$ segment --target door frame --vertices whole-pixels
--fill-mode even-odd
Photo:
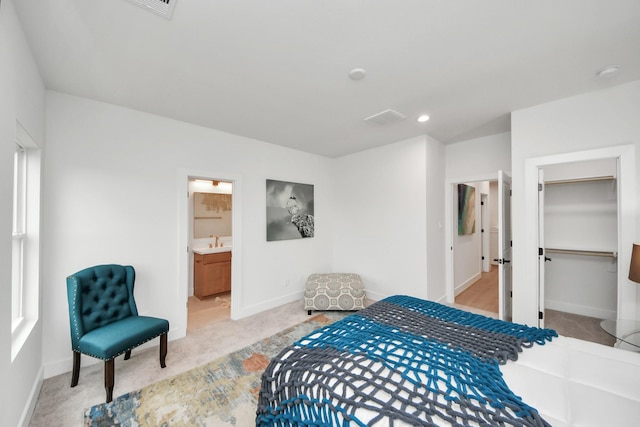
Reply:
[[[458,228],[453,225],[453,204],[457,202],[456,195],[457,184],[487,181],[498,181],[498,172],[495,173],[448,179],[445,182],[445,275],[446,293],[445,297],[447,303],[451,304],[455,303],[454,275],[454,249],[453,251],[454,231]]]
[[[512,244],[513,229],[512,222],[512,176],[499,169],[498,174],[498,283],[498,318],[505,321],[512,321],[512,271],[513,267]]]
[[[177,338],[186,336],[188,312],[187,305],[189,289],[189,261],[191,248],[189,248],[189,234],[190,230],[188,213],[189,193],[189,180],[197,179],[214,180],[231,182],[233,186],[232,197],[232,245],[233,255],[231,261],[231,273],[232,277],[230,317],[237,320],[237,314],[241,312],[242,292],[242,196],[242,177],[238,174],[186,169],[179,169],[177,173],[178,223],[178,272],[176,294],[176,310],[179,323],[176,327]]]
[[[525,258],[521,263],[526,280],[514,294],[514,304],[518,298],[518,308],[524,311],[522,319],[536,319],[535,324],[539,324],[538,315],[540,308],[540,288],[539,257],[538,253],[540,230],[538,215],[539,210],[538,191],[539,170],[545,166],[582,161],[614,158],[618,160],[618,248],[618,266],[617,279],[618,287],[617,318],[636,320],[638,315],[637,285],[628,279],[628,267],[630,263],[632,245],[636,238],[636,190],[635,145],[626,145],[526,159],[525,168],[525,216],[523,226],[525,230],[525,240],[524,244]],[[521,323],[533,323],[524,321],[520,320]]]

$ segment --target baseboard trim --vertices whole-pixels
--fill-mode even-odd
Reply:
[[[240,307],[240,310],[234,314],[233,320],[237,320],[254,315],[267,310],[278,307],[285,304],[296,301],[302,301],[304,293],[305,292],[301,290],[290,294],[275,298],[256,304],[249,306]]]
[[[31,389],[28,399],[24,408],[19,421],[18,426],[23,427],[28,427],[30,423],[31,418],[34,412],[37,401],[41,390],[44,379],[44,368],[45,367],[41,366],[36,377]]]
[[[545,309],[549,309],[573,314],[591,317],[601,319],[612,319],[616,317],[616,314],[615,310],[609,310],[601,308],[568,303],[566,302],[554,300],[545,300]]]
[[[474,275],[470,278],[461,284],[455,287],[454,291],[454,295],[457,296],[464,291],[470,287],[482,277],[482,272],[478,272],[478,273]]]

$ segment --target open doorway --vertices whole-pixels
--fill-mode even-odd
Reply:
[[[233,202],[233,183],[225,180],[189,178],[189,231],[190,264],[187,330],[187,334],[216,322],[230,318],[231,310],[231,292],[232,288],[231,273],[231,261],[233,253]]]
[[[230,291],[206,290],[203,300],[212,300],[211,306],[217,302],[224,310],[225,318],[237,319],[241,312],[242,278],[241,256],[242,252],[242,183],[241,176],[230,173],[221,173],[183,169],[179,169],[177,176],[178,217],[179,221],[178,234],[179,238],[178,253],[178,270],[176,300],[177,320],[174,324],[176,339],[187,335],[189,320],[189,298],[196,293],[194,286],[194,249],[202,249],[215,255],[219,252],[229,252],[225,271],[230,284]],[[203,236],[195,237],[194,210],[194,193],[214,193],[201,190],[214,188],[216,184],[226,183],[231,196],[230,210],[231,224],[230,236],[224,230],[219,233],[209,231]],[[218,212],[217,207],[220,203],[229,203],[215,200],[211,204],[214,212],[202,216],[220,217],[224,210],[221,206]],[[208,322],[218,317],[202,315]],[[221,221],[221,218],[209,218],[204,221]],[[201,181],[196,185],[196,179]],[[216,249],[216,235],[218,245]]]
[[[598,180],[610,197],[615,197],[616,203],[611,204],[618,213],[610,217],[617,223],[613,232],[606,232],[612,237],[611,244],[615,249],[603,244],[604,252],[616,252],[616,268],[613,263],[613,257],[608,255],[599,260],[605,263],[603,273],[610,276],[617,289],[617,297],[614,305],[609,307],[609,311],[615,307],[615,319],[634,319],[637,314],[637,294],[636,287],[628,278],[631,250],[636,234],[635,216],[627,213],[636,211],[636,182],[635,147],[630,144],[528,159],[525,166],[525,198],[523,206],[527,213],[524,224],[525,236],[522,246],[523,258],[520,262],[526,264],[526,269],[532,273],[520,278],[518,307],[522,318],[537,318],[538,326],[549,327],[546,316],[547,291],[545,276],[547,267],[561,268],[559,256],[571,257],[574,262],[593,262],[596,258],[577,260],[592,255],[582,254],[547,253],[546,249],[574,249],[598,252],[601,248],[594,245],[597,241],[606,242],[589,233],[593,231],[604,231],[608,227],[597,226],[588,228],[588,233],[583,232],[587,227],[581,226],[580,238],[587,237],[584,245],[569,247],[566,241],[552,241],[565,233],[551,236],[544,221],[549,219],[545,212],[545,197],[541,197],[541,189],[546,189],[545,181],[553,179],[546,176],[554,165],[587,164],[592,175],[594,170],[591,162],[606,159],[617,159],[617,180]],[[558,304],[563,301],[552,293],[548,297],[554,305],[566,312],[569,304]],[[567,282],[586,285],[580,274],[572,273]],[[559,204],[555,211],[562,214],[583,209],[579,208],[570,209]],[[604,212],[603,208],[597,208],[595,214],[600,215]],[[564,201],[565,197],[561,193],[557,198],[559,202]],[[588,296],[584,291],[580,298]],[[551,262],[544,260],[548,257],[552,258]],[[582,186],[588,182],[574,184]],[[579,305],[586,305],[584,299]],[[570,183],[553,185],[572,185]],[[577,300],[573,300],[571,304],[576,304]],[[563,171],[564,166],[558,166]]]
[[[497,318],[499,310],[499,287],[497,262],[499,258],[498,253],[498,180],[484,180],[461,183],[454,183],[453,190],[457,193],[460,184],[475,188],[475,193],[480,196],[475,198],[475,220],[477,224],[470,232],[466,233],[457,228],[457,221],[462,217],[459,213],[461,201],[459,195],[454,197],[455,202],[452,208],[452,215],[455,226],[452,235],[452,272],[454,303],[461,306],[470,307]]]
[[[455,297],[482,278],[482,235],[484,230],[480,229],[480,233],[475,233],[475,227],[469,225],[471,220],[479,221],[478,214],[469,211],[467,206],[474,206],[475,212],[481,212],[480,205],[481,196],[476,198],[473,193],[488,194],[489,211],[497,208],[497,255],[491,257],[491,261],[497,262],[498,292],[498,309],[496,313],[480,310],[482,314],[508,321],[512,320],[512,271],[511,188],[511,179],[509,174],[499,169],[496,176],[448,182],[445,199],[449,201],[446,205],[445,212],[446,229],[449,236],[450,256],[446,258],[446,276],[447,302],[455,305]],[[491,199],[491,181],[496,181],[497,185],[493,190],[494,197]],[[476,204],[462,205],[467,200],[475,200]],[[478,311],[472,306],[465,307]],[[471,186],[474,191],[470,191]]]
[[[541,182],[539,200],[541,235],[540,241],[544,246],[544,259],[541,263],[540,304],[545,327],[554,329],[562,335],[611,346],[616,340],[599,326],[604,319],[616,319],[617,313],[618,194],[617,175],[617,158],[606,158],[547,165],[540,168]]]

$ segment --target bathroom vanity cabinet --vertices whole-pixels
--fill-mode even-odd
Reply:
[[[231,289],[231,259],[232,253],[229,251],[220,253],[202,254],[194,253],[194,294],[197,298],[202,299],[212,295],[230,291]]]

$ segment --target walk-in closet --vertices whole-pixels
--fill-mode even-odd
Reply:
[[[543,288],[540,295],[544,297],[545,320],[553,321],[559,316],[577,323],[592,323],[588,333],[603,334],[598,325],[601,319],[616,319],[618,286],[617,282],[618,212],[617,159],[606,159],[549,166],[544,168],[544,196],[543,223],[545,255]]]

